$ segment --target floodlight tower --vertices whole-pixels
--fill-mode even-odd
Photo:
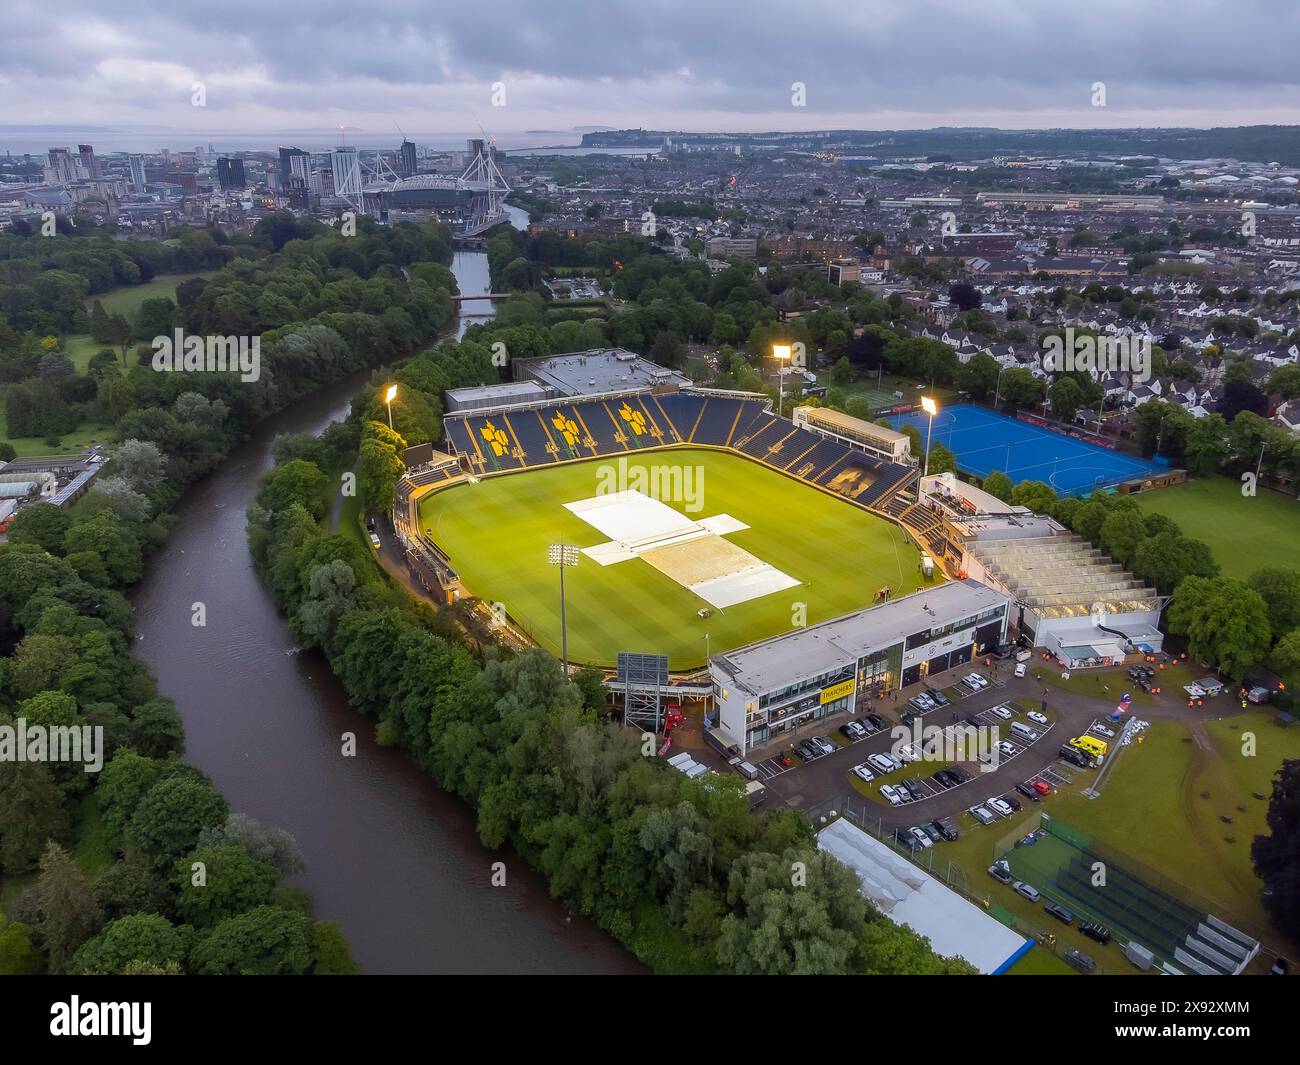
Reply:
[[[548,563],[559,568],[562,642],[562,658],[565,675],[568,676],[567,637],[564,572],[566,568],[576,567],[579,559],[579,549],[574,545],[558,543],[548,545]]]

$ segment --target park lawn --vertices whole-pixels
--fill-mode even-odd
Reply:
[[[337,515],[337,526],[333,531],[353,539],[368,551],[372,548],[363,520],[363,509],[359,495],[343,496]]]
[[[651,477],[650,466],[689,465],[703,478],[704,507],[693,519],[727,514],[750,527],[724,537],[802,584],[698,617],[707,602],[638,558],[603,567],[584,556],[566,578],[568,646],[572,661],[611,667],[620,651],[668,654],[671,669],[695,668],[704,662],[706,633],[714,654],[787,631],[802,621],[810,625],[872,605],[876,591],[887,584],[896,598],[921,586],[918,549],[892,523],[742,457],[706,450],[674,449],[664,452],[627,454],[629,476]],[[560,608],[557,569],[547,564],[547,545],[561,541],[588,548],[607,539],[562,504],[590,498],[599,492],[601,459],[493,477],[436,491],[420,500],[420,523],[446,554],[470,592],[490,603],[500,603],[521,628],[548,650],[560,652]],[[685,513],[684,503],[663,501]]]
[[[1080,973],[1044,947],[1038,945],[1020,958],[1005,974],[1014,976],[1025,975],[1080,975]]]
[[[131,319],[146,299],[165,297],[175,301],[176,288],[182,283],[195,278],[207,278],[217,275],[218,270],[199,272],[159,275],[144,284],[120,286],[89,298],[87,306],[98,300],[109,314],[120,314]]]
[[[74,454],[84,451],[93,444],[107,443],[113,427],[107,424],[85,423],[72,433],[63,434],[57,447],[47,443],[44,437],[32,437],[12,438],[7,435],[6,417],[2,402],[0,404],[0,438],[13,446],[18,458],[34,456]]]
[[[1216,914],[1231,923],[1235,919],[1255,929],[1271,929],[1259,898],[1262,885],[1251,868],[1250,847],[1255,835],[1265,830],[1265,816],[1272,777],[1284,759],[1300,757],[1300,730],[1281,729],[1267,712],[1252,711],[1224,720],[1198,723],[1209,749],[1199,746],[1187,723],[1155,722],[1143,733],[1143,742],[1124,749],[1098,800],[1072,795],[1053,796],[1046,805],[1053,815],[1129,855],[1222,908]],[[1245,730],[1257,736],[1257,755],[1242,756],[1241,736]],[[1232,817],[1233,824],[1222,823],[1220,816]]]
[[[1226,577],[1246,578],[1258,568],[1269,566],[1300,568],[1300,500],[1262,488],[1255,497],[1242,496],[1242,483],[1221,476],[1191,479],[1185,484],[1133,495],[1143,512],[1164,514],[1177,522],[1183,533],[1207,543]]]
[[[1101,700],[1098,706],[1099,717],[1110,712],[1124,694],[1130,694],[1134,704],[1153,704],[1157,696],[1145,692],[1130,681],[1123,671],[1114,669],[1071,671],[1068,681],[1061,677],[1062,668],[1058,665],[1044,662],[1039,659],[1030,659],[1028,676],[1040,676],[1045,685]],[[1169,664],[1158,672],[1162,694],[1178,694],[1182,687],[1205,675],[1206,670],[1197,670],[1185,663]]]

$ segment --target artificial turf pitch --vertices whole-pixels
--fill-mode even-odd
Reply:
[[[565,571],[568,648],[571,662],[612,667],[619,651],[668,654],[672,670],[694,668],[704,662],[706,641],[713,654],[872,605],[876,591],[887,584],[895,597],[922,585],[918,550],[896,525],[749,460],[728,454],[698,449],[670,449],[626,455],[629,471],[670,464],[693,467],[703,505],[697,511],[669,498],[661,501],[695,520],[727,513],[750,527],[725,538],[802,583],[796,587],[698,617],[707,603],[639,558],[604,567],[582,555],[577,567]],[[547,545],[562,542],[586,548],[606,541],[600,532],[565,509],[563,504],[592,497],[601,489],[601,467],[610,467],[611,459],[532,470],[464,483],[432,493],[420,502],[420,519],[427,534],[447,553],[466,587],[488,603],[502,603],[510,617],[541,646],[560,653],[559,573],[547,560]]]

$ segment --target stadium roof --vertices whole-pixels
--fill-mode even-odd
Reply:
[[[818,848],[841,860],[859,876],[862,894],[885,916],[898,925],[905,925],[929,939],[932,950],[943,957],[963,957],[985,975],[1003,973],[1034,945],[1032,940],[1027,940],[846,819],[840,818],[818,833]]]
[[[565,396],[592,396],[658,386],[679,387],[690,383],[688,379],[676,371],[656,364],[622,348],[609,348],[514,360],[516,378],[534,378]]]
[[[918,591],[902,598],[712,657],[711,662],[730,676],[735,685],[757,695],[790,684],[800,678],[815,676],[856,661],[865,653],[903,641],[907,636],[991,609],[1007,602],[1007,597],[974,579],[966,579]]]

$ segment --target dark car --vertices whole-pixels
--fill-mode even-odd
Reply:
[[[1068,745],[1063,745],[1058,752],[1059,757],[1080,768],[1087,768],[1089,763],[1087,758],[1084,753]]]
[[[821,755],[821,751],[809,741],[805,740],[798,744],[794,748],[794,752],[807,762],[815,759]]]
[[[881,715],[874,713],[869,713],[865,716],[865,720],[871,724],[877,731],[887,728],[887,722]]]
[[[1064,960],[1081,972],[1086,973],[1090,973],[1094,971],[1096,967],[1095,961],[1090,957],[1082,952],[1075,949],[1065,951]]]
[[[906,779],[901,782],[914,800],[918,800],[927,797],[928,793],[920,781],[915,779]]]
[[[1008,884],[1012,882],[1013,877],[1011,872],[1005,862],[996,862],[987,869],[990,876],[1004,884]]]
[[[851,721],[840,726],[839,731],[847,740],[854,741],[866,735],[866,731],[863,725],[857,721]]]
[[[948,841],[954,841],[959,838],[960,833],[954,822],[949,818],[941,818],[934,821],[933,823],[939,830],[944,839]]]
[[[958,784],[967,782],[970,778],[964,770],[955,765],[945,768],[951,778]]]
[[[921,845],[917,839],[912,836],[910,828],[900,828],[895,831],[894,836],[895,841],[909,850],[909,852],[915,852]]]
[[[1003,801],[1013,809],[1013,810],[1018,811],[1022,809],[1022,804],[1012,795],[1008,794],[1003,797]]]
[[[1071,911],[1054,902],[1049,901],[1044,904],[1044,911],[1066,924],[1072,924],[1074,917]]]
[[[985,723],[976,715],[972,714],[967,716],[964,720],[966,724],[968,724],[974,727],[983,727]]]
[[[942,707],[948,705],[950,701],[941,691],[933,688],[927,688],[926,690],[937,706]]]
[[[941,785],[945,789],[953,787],[957,783],[946,770],[940,770],[932,775],[932,779]]]
[[[1096,922],[1082,922],[1079,927],[1080,932],[1084,935],[1094,940],[1100,944],[1105,945],[1109,943],[1112,937],[1111,931],[1105,926]]]
[[[900,715],[900,719],[905,726],[911,727],[919,715],[909,712],[905,712]]]

